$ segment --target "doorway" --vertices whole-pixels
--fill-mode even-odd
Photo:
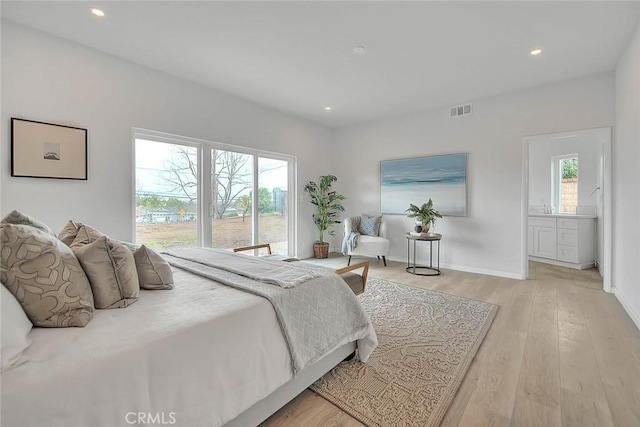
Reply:
[[[582,191],[589,195],[589,205],[587,209],[592,209],[597,217],[595,234],[597,242],[596,255],[596,261],[599,272],[603,279],[603,290],[611,293],[611,223],[612,219],[611,210],[611,128],[602,128],[529,136],[523,138],[523,167],[522,190],[522,249],[522,269],[524,278],[529,278],[529,250],[534,243],[535,232],[532,236],[529,216],[531,212],[549,212],[553,205],[553,188],[557,187],[557,182],[549,185],[549,203],[544,202],[543,198],[538,196],[535,190],[533,195],[537,200],[531,200],[531,171],[533,167],[531,149],[537,144],[541,146],[545,144],[552,146],[571,141],[589,141],[596,145],[594,153],[594,169],[592,181],[587,181]],[[549,158],[549,168],[553,170],[553,162]],[[554,181],[550,173],[550,182]]]

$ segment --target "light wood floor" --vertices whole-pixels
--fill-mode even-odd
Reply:
[[[524,281],[446,270],[438,277],[413,276],[404,271],[405,263],[389,262],[386,268],[377,260],[371,259],[370,276],[498,304],[500,310],[443,421],[441,426],[640,426],[640,333],[614,296],[603,292],[601,279],[596,270],[580,271],[531,262],[531,280]],[[359,422],[309,390],[304,392],[264,422],[262,426],[362,426]],[[333,267],[346,265],[346,258],[334,254],[323,263]]]

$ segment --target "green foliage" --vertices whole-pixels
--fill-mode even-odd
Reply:
[[[156,195],[136,195],[136,202],[137,206],[144,207],[148,209],[158,211],[156,210],[166,209],[172,211],[189,210],[190,204],[187,202],[174,197],[168,198],[163,198]]]
[[[310,194],[312,204],[316,206],[316,211],[313,215],[313,220],[319,231],[319,242],[324,243],[324,232],[327,231],[331,236],[334,233],[331,227],[341,222],[338,219],[338,212],[344,212],[344,208],[341,203],[346,197],[331,190],[332,183],[337,181],[337,177],[333,175],[319,176],[319,184],[315,182],[311,181],[305,185],[304,190]]]
[[[251,208],[251,196],[246,194],[240,196],[236,198],[235,205],[235,207],[241,211],[242,211],[242,217],[244,223],[245,217],[246,215]]]
[[[433,202],[431,198],[429,198],[428,202],[423,204],[420,208],[416,205],[410,203],[410,207],[405,211],[411,213],[407,216],[411,218],[417,218],[426,226],[427,224],[435,222],[435,218],[442,218],[442,215],[438,211],[433,208]]]
[[[258,210],[260,214],[268,213],[273,211],[273,204],[271,191],[267,188],[261,187],[258,194]]]
[[[567,159],[562,161],[562,179],[578,178],[578,162],[576,158],[571,159]]]
[[[137,206],[141,206],[153,210],[158,210],[162,208],[164,204],[164,200],[156,195],[137,195],[136,200]]]
[[[164,207],[169,210],[187,210],[189,204],[185,201],[175,198],[168,198],[168,199],[164,201]]]

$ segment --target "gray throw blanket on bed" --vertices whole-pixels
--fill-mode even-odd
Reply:
[[[219,265],[229,261],[228,254],[233,258],[249,258],[249,256],[204,248],[181,248],[162,253],[165,259],[173,266],[210,279],[228,286],[266,298],[273,306],[291,356],[294,375],[317,361],[328,352],[345,343],[357,340],[359,358],[365,363],[377,345],[377,339],[371,321],[354,294],[341,278],[330,269],[308,265],[301,267],[287,262],[254,258],[255,261],[279,265],[287,269],[297,270],[299,268],[313,271],[317,276],[300,283],[296,287],[285,288],[268,283],[260,281],[219,268]]]
[[[165,254],[169,254],[177,258],[192,260],[201,254],[200,249],[207,251],[206,264],[213,267],[262,282],[277,285],[283,288],[288,288],[293,287],[308,280],[319,277],[319,274],[312,269],[301,266],[294,266],[278,262],[274,259],[268,259],[244,255],[240,255],[224,250],[209,248],[185,248],[161,253]],[[215,257],[210,255],[215,252]]]

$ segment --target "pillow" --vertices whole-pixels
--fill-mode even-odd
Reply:
[[[4,285],[0,285],[0,297],[1,333],[0,356],[1,360],[0,365],[0,372],[20,364],[19,359],[23,352],[32,343],[28,335],[32,328],[32,324],[27,317],[20,304],[9,290]]]
[[[173,289],[173,276],[171,267],[165,259],[156,252],[143,245],[133,253],[139,281],[141,288],[153,290]]]
[[[55,233],[45,224],[40,221],[20,212],[16,210],[14,210],[6,216],[1,222],[2,223],[18,225],[27,225],[33,227],[53,236],[56,237]]]
[[[355,216],[357,217],[352,217],[350,218],[351,228],[351,232],[359,232],[360,226],[361,217],[359,216]]]
[[[93,242],[83,245],[78,243],[85,238],[79,233],[71,246],[87,276],[94,296],[96,309],[121,308],[126,307],[137,301],[139,290],[139,284],[134,257],[131,251],[118,242],[103,235]]]
[[[362,215],[361,218],[359,228],[359,233],[363,235],[378,236],[380,224],[381,222],[382,216],[374,216]]]
[[[71,249],[56,238],[40,229],[25,225],[0,224],[0,240],[2,247],[0,254],[0,279],[21,304],[27,316],[35,326],[52,327],[64,327],[85,326],[93,316],[94,302],[88,279]]]
[[[71,243],[70,247],[86,245],[92,243],[96,241],[101,237],[106,235],[98,230],[89,225],[85,224],[79,224],[76,235]]]
[[[79,228],[83,224],[76,223],[70,219],[62,230],[58,235],[58,239],[60,240],[68,246],[70,246],[74,240],[78,233]]]

